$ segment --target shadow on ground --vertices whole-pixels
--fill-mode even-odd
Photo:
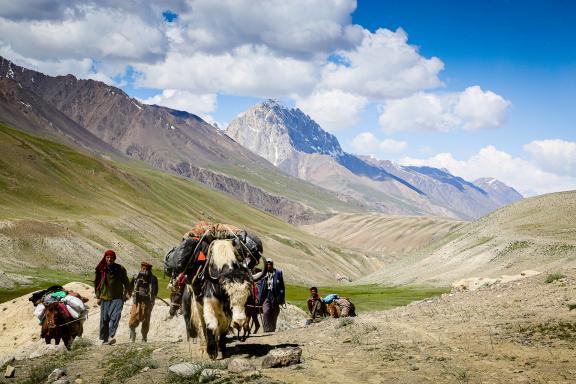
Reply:
[[[273,345],[263,344],[241,343],[236,344],[228,347],[228,356],[241,355],[248,355],[248,357],[261,357],[266,355],[273,349],[291,347],[298,347],[300,344],[291,343],[277,344]]]

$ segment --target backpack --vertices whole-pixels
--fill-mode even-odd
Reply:
[[[177,246],[171,249],[166,255],[164,259],[164,273],[170,276],[182,272],[186,267],[192,263],[190,260],[193,256],[194,251],[197,247],[199,240],[197,237],[187,237]]]
[[[151,278],[147,281],[139,272],[134,278],[134,293],[135,298],[140,299],[150,299],[151,289]]]

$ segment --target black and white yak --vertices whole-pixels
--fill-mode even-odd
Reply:
[[[248,319],[246,315],[246,304],[251,294],[252,286],[252,277],[250,271],[241,261],[231,240],[214,240],[211,244],[208,252],[206,269],[204,273],[204,283],[194,291],[189,287],[186,288],[183,298],[183,307],[184,317],[187,322],[188,337],[196,338],[201,330],[201,334],[204,338],[207,352],[210,358],[216,359],[220,353],[222,357],[226,355],[226,335],[232,327],[237,331],[244,330],[248,323]]]

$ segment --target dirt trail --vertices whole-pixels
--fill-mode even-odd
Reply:
[[[288,382],[299,383],[329,381],[356,383],[362,382],[373,383],[393,382],[404,383],[463,383],[544,382],[567,383],[576,381],[576,311],[569,311],[568,304],[576,302],[576,270],[565,271],[567,277],[552,283],[545,283],[546,276],[538,276],[515,282],[498,285],[490,289],[454,294],[388,311],[363,315],[347,326],[342,320],[330,320],[313,326],[305,330],[294,330],[272,337],[279,342],[290,342],[303,345],[303,370],[273,370],[265,372],[269,377]]]
[[[543,274],[478,290],[451,294],[387,311],[362,314],[353,320],[341,319],[329,319],[305,328],[294,328],[267,335],[255,335],[243,343],[233,342],[229,344],[231,355],[253,358],[256,362],[273,348],[285,346],[299,346],[303,349],[302,364],[287,368],[262,370],[262,377],[255,382],[316,383],[320,382],[363,383],[572,383],[576,374],[576,311],[569,311],[569,304],[576,303],[576,269],[561,271],[567,276],[551,283],[545,282],[547,276]],[[148,346],[156,351],[151,355],[159,363],[159,368],[138,373],[126,382],[135,383],[144,381],[161,382],[166,380],[168,366],[180,361],[207,361],[194,344],[191,352],[188,343],[169,338],[184,334],[175,328],[182,322],[180,317],[172,328],[151,338]],[[144,348],[145,344],[137,343],[133,346],[127,343],[127,335],[121,334],[117,346],[92,346],[80,357],[67,365],[70,377],[80,374],[88,382],[97,382],[106,369],[106,360],[116,351],[124,351],[130,348]],[[49,358],[17,361],[21,373]],[[299,324],[301,314],[283,314],[282,323]],[[87,372],[87,364],[96,368]]]

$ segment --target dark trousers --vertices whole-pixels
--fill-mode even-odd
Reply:
[[[107,342],[109,338],[114,338],[118,327],[122,312],[124,301],[121,299],[114,299],[112,300],[101,300],[100,325],[100,340]]]
[[[264,332],[274,332],[276,329],[277,319],[280,312],[280,306],[278,302],[269,291],[262,305],[263,309],[263,328]]]

